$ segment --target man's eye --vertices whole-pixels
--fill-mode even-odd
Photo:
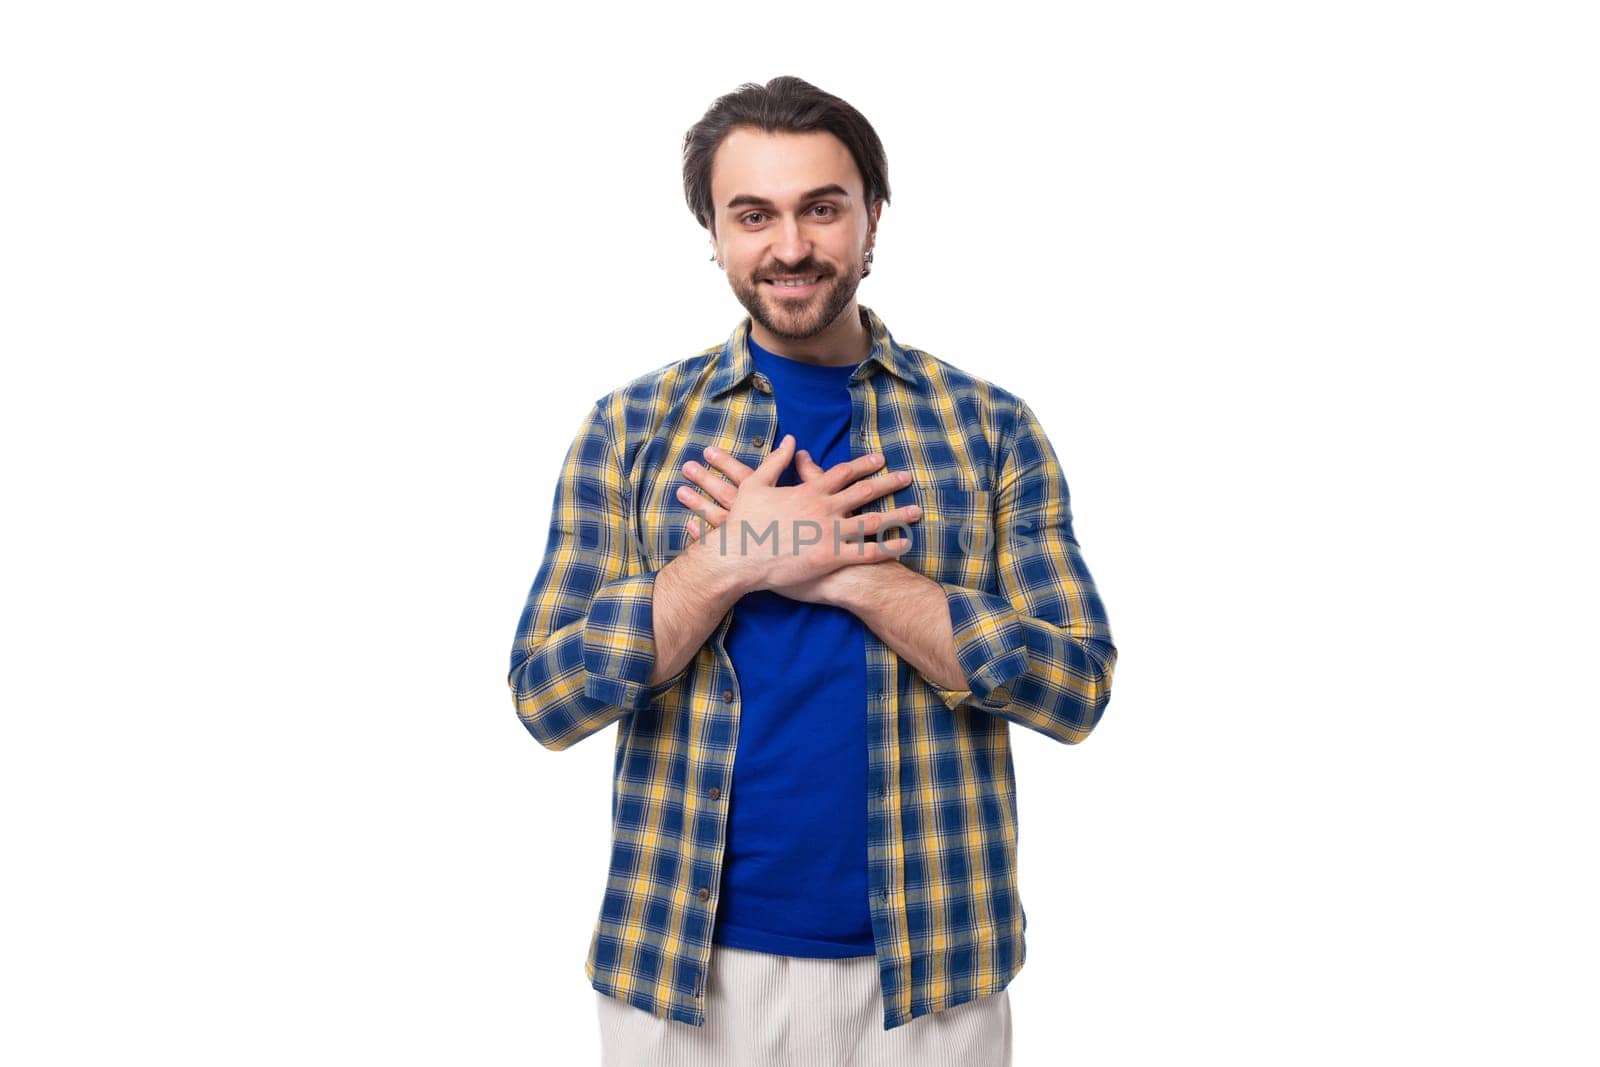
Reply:
[[[837,213],[833,206],[828,204],[818,204],[812,210],[826,213],[831,215]]]
[[[751,224],[755,221],[765,216],[760,212],[752,212],[742,217],[741,221],[747,224]]]

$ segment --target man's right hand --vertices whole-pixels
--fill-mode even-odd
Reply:
[[[692,462],[684,464],[684,472],[700,488],[681,486],[677,498],[710,521],[711,527],[697,549],[706,553],[706,564],[743,591],[795,586],[847,565],[881,562],[899,557],[909,546],[909,540],[901,535],[878,543],[863,540],[887,527],[908,526],[921,516],[915,504],[883,512],[850,514],[874,500],[911,484],[908,472],[876,477],[884,461],[877,453],[836,465],[821,475],[794,486],[777,486],[776,480],[794,457],[794,437],[789,435],[754,469],[712,446],[704,450],[707,458],[727,479]]]

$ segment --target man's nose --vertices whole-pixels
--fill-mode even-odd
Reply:
[[[774,257],[784,264],[798,264],[810,256],[811,243],[802,230],[798,219],[791,217],[782,223],[773,248]]]

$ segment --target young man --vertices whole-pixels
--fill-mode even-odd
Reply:
[[[1084,740],[1107,707],[1116,657],[1105,610],[1072,532],[1067,480],[1029,405],[1011,393],[894,339],[876,313],[856,303],[889,192],[884,151],[869,123],[847,102],[785,76],[721,97],[686,134],[685,195],[747,316],[725,343],[645,375],[601,398],[588,413],[560,471],[546,551],[521,620],[508,676],[519,716],[541,744],[557,751],[617,722],[610,871],[585,970],[598,998],[606,1063],[1009,1064],[1012,1026],[1006,987],[1023,964],[1025,917],[1017,887],[1017,813],[1008,728],[1013,722],[1068,744]]]

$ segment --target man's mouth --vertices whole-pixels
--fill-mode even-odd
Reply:
[[[809,294],[819,284],[822,276],[818,275],[808,275],[806,276],[773,276],[762,279],[764,283],[772,287],[777,292],[792,296]]]

